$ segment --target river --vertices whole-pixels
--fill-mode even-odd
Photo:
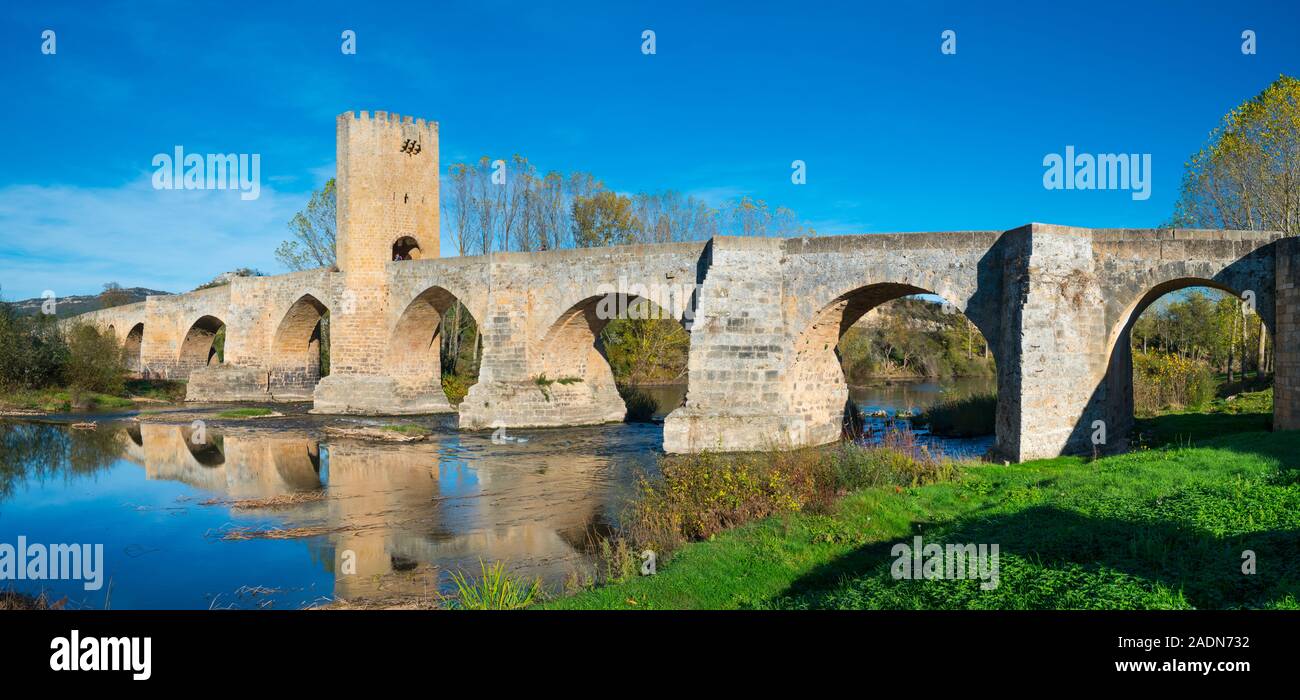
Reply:
[[[510,432],[507,440],[494,440],[489,432],[457,432],[452,415],[419,420],[434,431],[428,440],[411,444],[365,443],[323,437],[322,428],[339,420],[292,412],[284,418],[213,423],[197,433],[189,420],[200,408],[186,406],[138,421],[126,416],[99,415],[96,430],[73,430],[67,420],[0,419],[0,545],[85,543],[104,545],[103,587],[88,591],[80,580],[4,580],[0,588],[66,600],[67,608],[297,608],[341,599],[399,604],[449,590],[449,571],[477,572],[480,562],[507,561],[515,574],[541,577],[553,591],[571,575],[595,566],[587,550],[592,536],[616,525],[618,512],[640,474],[653,474],[663,431],[658,422]],[[918,408],[960,387],[913,382],[854,389],[853,398],[867,411]],[[660,405],[660,417],[681,402],[683,387],[658,387],[650,390]],[[379,419],[348,418],[349,422],[379,424]]]

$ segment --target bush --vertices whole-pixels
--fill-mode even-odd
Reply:
[[[997,399],[995,394],[976,394],[958,398],[948,398],[926,409],[919,420],[928,423],[930,433],[937,436],[964,438],[995,434]]]
[[[852,490],[881,485],[915,486],[953,479],[959,471],[953,463],[935,458],[914,445],[909,434],[901,433],[881,446],[864,448],[847,442],[835,448],[736,454],[705,453],[667,456],[660,459],[660,474],[654,479],[643,477],[622,521],[624,534],[638,551],[647,548],[664,555],[688,541],[708,538],[722,530],[771,515],[827,508],[837,496]]]
[[[102,331],[91,325],[78,323],[69,327],[65,335],[68,350],[67,363],[64,370],[64,379],[74,395],[83,392],[91,392],[117,395],[124,391],[126,373],[123,360],[123,349],[112,332],[107,330]]]
[[[1138,352],[1133,355],[1133,384],[1135,412],[1141,415],[1152,415],[1164,409],[1201,408],[1214,396],[1216,386],[1213,372],[1208,363],[1179,357],[1171,354]]]
[[[457,609],[474,610],[512,610],[526,607],[539,599],[542,592],[541,579],[535,579],[530,582],[517,579],[507,572],[503,561],[490,565],[480,560],[481,575],[478,580],[472,581],[462,572],[452,573],[452,580],[457,589],[457,596],[453,604]]]
[[[41,315],[22,317],[12,315],[7,306],[0,303],[0,387],[8,389],[38,389],[58,385],[63,382],[64,368],[68,359],[68,348],[53,317]]]
[[[456,406],[463,401],[471,386],[476,383],[477,378],[448,373],[444,373],[441,379],[442,387],[450,403]]]
[[[648,422],[652,420],[658,409],[658,404],[650,394],[634,386],[618,386],[618,393],[625,403],[627,410],[625,420],[629,422]]]

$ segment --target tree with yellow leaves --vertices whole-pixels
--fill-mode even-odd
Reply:
[[[1287,235],[1300,235],[1300,80],[1283,74],[1262,92],[1231,111],[1211,134],[1208,143],[1188,163],[1172,224],[1181,227],[1280,231]]]

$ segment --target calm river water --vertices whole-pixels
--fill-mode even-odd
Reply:
[[[3,580],[0,588],[67,599],[69,608],[295,608],[335,599],[395,601],[448,590],[450,571],[477,571],[480,561],[506,561],[515,573],[542,577],[553,590],[573,571],[592,566],[586,548],[592,534],[616,524],[617,513],[640,473],[652,473],[661,444],[662,426],[652,423],[511,432],[514,442],[494,442],[489,433],[456,432],[451,416],[424,421],[436,431],[428,441],[404,445],[336,441],[322,434],[323,419],[306,415],[211,426],[197,439],[189,424],[101,420],[97,431],[71,430],[66,423],[0,419],[0,545],[17,546],[20,535],[28,544],[103,543],[103,588],[88,592],[79,580]],[[920,408],[949,392],[984,389],[913,383],[854,389],[853,397],[866,410]],[[664,414],[681,402],[682,387],[652,389]]]

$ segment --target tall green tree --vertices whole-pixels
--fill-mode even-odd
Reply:
[[[294,271],[334,266],[336,261],[336,211],[335,178],[330,178],[321,189],[313,193],[306,207],[295,215],[289,222],[292,238],[281,243],[275,252],[276,259],[287,268]]]

